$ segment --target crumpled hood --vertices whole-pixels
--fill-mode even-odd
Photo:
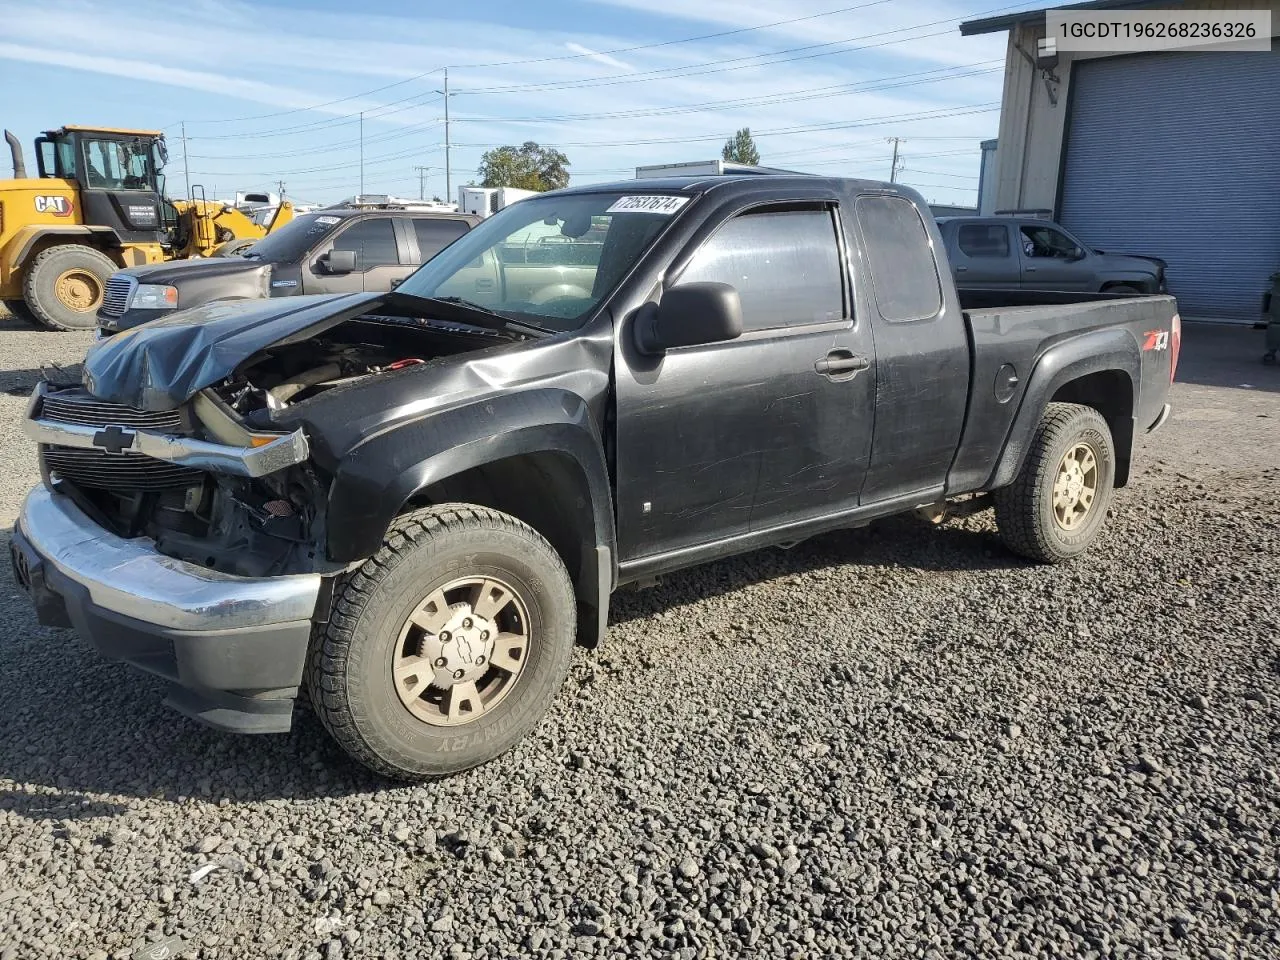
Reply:
[[[84,362],[83,384],[90,393],[102,400],[153,411],[175,409],[200,390],[226,379],[242,362],[267,347],[306,338],[380,306],[386,294],[361,293],[345,295],[316,295],[257,301],[217,301],[175,313],[92,344]]]

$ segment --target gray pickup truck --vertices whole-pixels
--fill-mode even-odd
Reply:
[[[97,314],[100,336],[109,336],[181,310],[187,310],[212,301],[279,298],[300,295],[388,291],[480,221],[475,215],[389,208],[357,209],[332,208],[304,214],[252,245],[239,256],[186,259],[118,270],[107,283],[104,300]]]
[[[997,216],[989,217],[941,217],[937,220],[959,290],[1025,290],[1125,294],[1130,295],[1167,293],[1166,262],[1159,258],[1107,253],[1094,249],[1051,220],[1021,217]]]

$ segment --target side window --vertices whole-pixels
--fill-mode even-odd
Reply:
[[[398,264],[399,260],[393,223],[390,218],[378,217],[361,220],[342,232],[336,239],[333,246],[333,250],[351,250],[357,253],[357,269],[361,270],[380,265]]]
[[[1046,226],[1022,226],[1021,231],[1024,253],[1028,257],[1042,258],[1073,259],[1077,248],[1076,244],[1062,232]]]
[[[1010,248],[1007,225],[999,224],[968,224],[960,226],[958,231],[957,244],[961,252],[969,257],[986,258],[1003,258],[1009,256]]]
[[[915,206],[906,199],[890,196],[863,196],[857,200],[857,215],[866,244],[874,295],[881,316],[888,321],[908,321],[935,317],[942,306],[942,290],[928,231]]]
[[[840,249],[831,211],[826,209],[751,212],[727,221],[695,254],[678,279],[677,286],[693,282],[720,282],[734,286],[742,302],[744,330],[757,330],[837,320],[845,316]]]
[[[467,223],[459,220],[415,218],[412,222],[416,235],[421,259],[424,263],[467,231]]]

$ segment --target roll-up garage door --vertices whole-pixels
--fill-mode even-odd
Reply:
[[[1280,270],[1280,49],[1267,53],[1167,53],[1131,55],[1080,61],[1073,65],[1060,220],[1086,242],[1107,252],[1152,255],[1167,259],[1169,283],[1184,317],[1250,321],[1258,319],[1270,275]]]

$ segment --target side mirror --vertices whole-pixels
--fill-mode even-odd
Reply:
[[[356,252],[352,250],[333,250],[319,261],[324,264],[326,272],[333,274],[347,274],[355,271],[357,266]]]
[[[1076,262],[1084,259],[1087,255],[1085,250],[1079,247],[1077,247],[1072,250],[1070,258],[1070,262]]]
[[[656,355],[673,348],[722,342],[735,339],[743,332],[742,310],[738,291],[728,284],[709,282],[683,284],[666,290],[659,305],[647,304],[636,316],[635,333],[638,348],[645,354]]]

